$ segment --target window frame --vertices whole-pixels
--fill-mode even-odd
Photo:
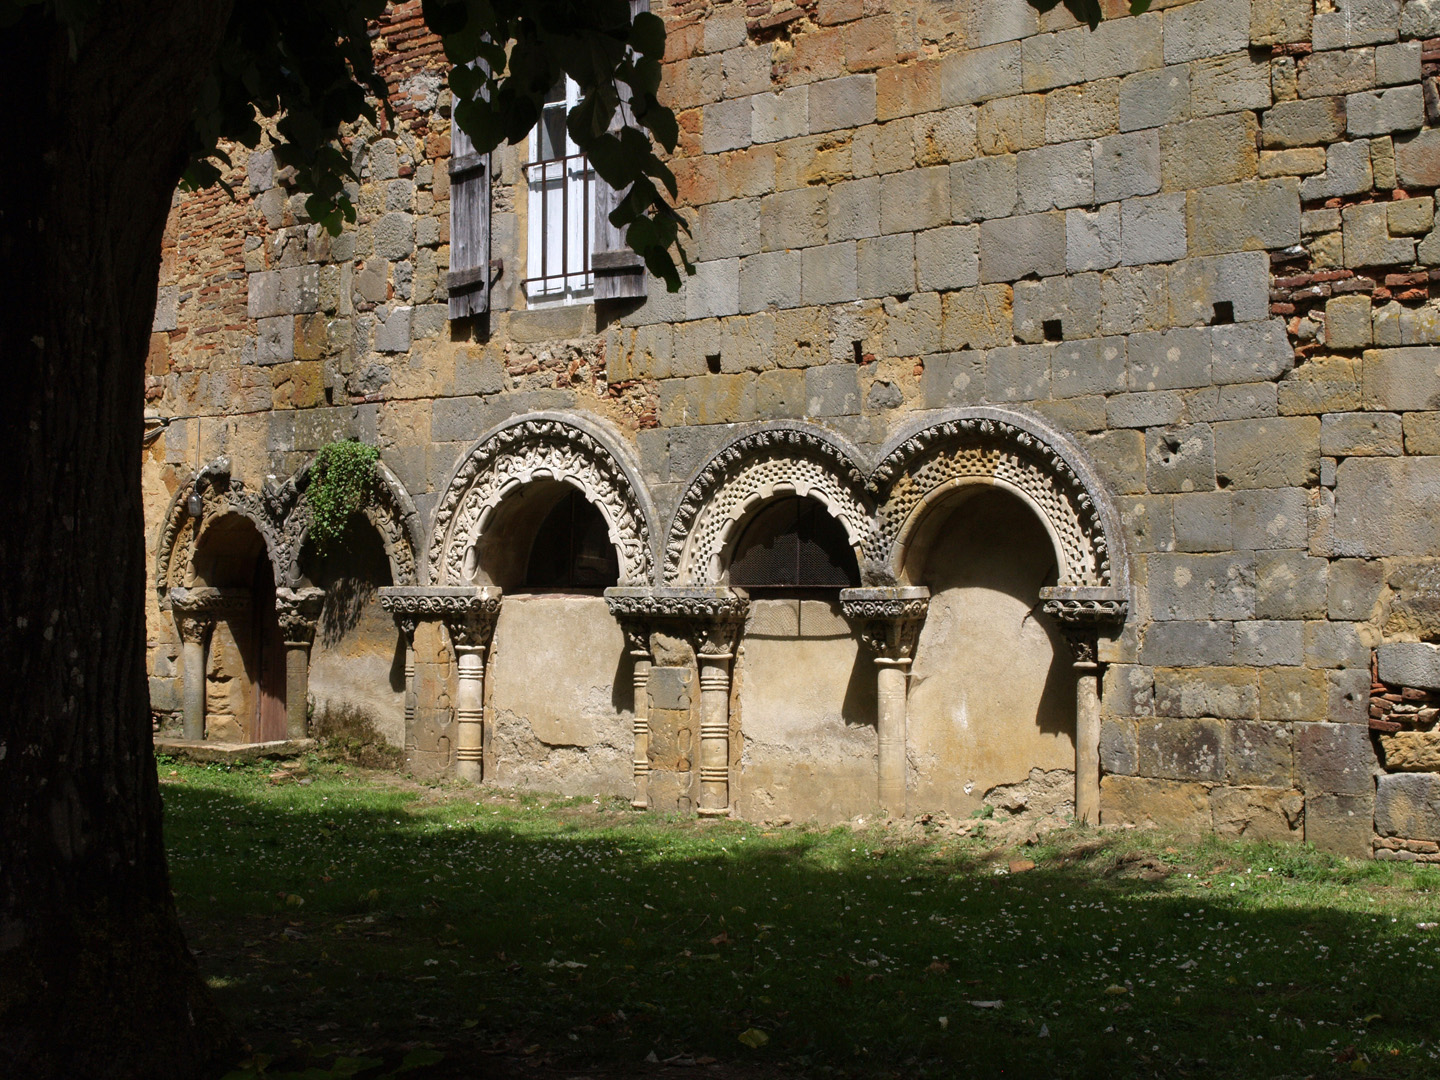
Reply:
[[[524,170],[527,196],[527,242],[526,275],[522,283],[529,307],[590,303],[594,295],[594,276],[591,257],[595,249],[595,225],[596,176],[588,158],[575,144],[564,125],[564,152],[560,157],[541,158],[541,132],[547,112],[561,109],[566,117],[580,99],[578,84],[566,75],[563,97],[546,103],[542,117],[527,139]]]

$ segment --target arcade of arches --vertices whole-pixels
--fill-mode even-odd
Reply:
[[[469,448],[427,523],[387,469],[373,501],[323,557],[308,543],[304,475],[254,493],[222,458],[176,492],[156,546],[156,597],[174,623],[173,646],[152,665],[161,728],[195,742],[254,743],[302,739],[337,723],[351,724],[404,751],[410,769],[507,787],[625,795],[635,806],[749,818],[835,821],[873,812],[969,814],[997,797],[1038,816],[1099,818],[1101,665],[1129,610],[1126,558],[1111,503],[1072,444],[1027,416],[975,408],[905,431],[869,458],[819,426],[789,422],[738,429],[663,506],[641,475],[623,438],[595,420],[539,414],[504,423]]]

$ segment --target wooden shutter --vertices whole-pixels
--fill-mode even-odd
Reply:
[[[595,183],[595,199],[594,240],[591,263],[594,279],[594,296],[596,300],[642,298],[647,295],[646,275],[643,261],[627,246],[624,233],[610,223],[609,216],[629,189],[618,192],[597,175]],[[628,86],[620,85],[622,103],[611,125],[611,132],[619,130],[630,118],[628,106]],[[649,12],[649,0],[630,0],[632,20],[639,12]]]
[[[450,176],[450,265],[447,281],[449,296],[449,318],[453,320],[481,314],[489,310],[490,260],[490,188],[491,170],[490,155],[476,153],[472,142],[455,121],[452,109]]]

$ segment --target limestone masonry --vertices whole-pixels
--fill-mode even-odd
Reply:
[[[657,5],[669,31],[662,97],[681,123],[674,168],[697,271],[675,295],[635,266],[603,215],[613,197],[547,120],[527,143],[478,157],[451,124],[445,62],[413,3],[395,4],[375,29],[393,120],[347,133],[359,220],[333,239],[309,221],[287,171],[256,152],[221,190],[174,198],[146,377],[150,691],[161,734],[240,744],[348,733],[393,743],[412,771],[510,787],[624,796],[638,806],[767,820],[999,812],[1045,824],[1073,817],[1299,841],[1351,855],[1440,862],[1440,170],[1440,0],[1164,0],[1137,18],[1116,2],[1097,31],[1018,0],[753,0]],[[311,465],[322,446],[348,437],[380,448],[369,498],[340,543],[322,552],[309,540]]]

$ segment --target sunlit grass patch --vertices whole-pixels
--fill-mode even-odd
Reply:
[[[865,828],[758,828],[737,822],[668,821],[629,810],[622,799],[503,794],[450,784],[426,787],[312,760],[299,768],[160,765],[175,888],[193,945],[217,995],[257,1045],[289,1046],[296,1037],[353,1053],[380,1044],[431,1042],[452,1060],[476,1053],[636,1066],[647,1058],[770,1063],[802,1075],[1353,1076],[1356,1062],[1380,1076],[1421,1077],[1440,1071],[1432,1016],[1440,991],[1440,875],[1434,868],[1348,861],[1293,847],[1175,839],[1151,832],[1071,830],[1018,850],[990,850],[982,840]]]

